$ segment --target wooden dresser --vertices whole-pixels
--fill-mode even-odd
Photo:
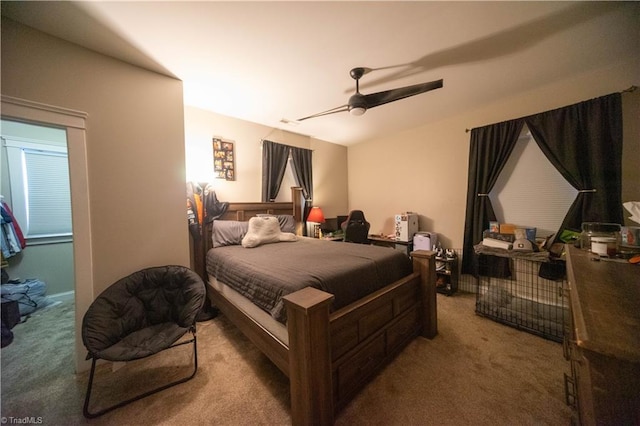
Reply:
[[[565,375],[565,389],[568,404],[574,407],[574,422],[583,425],[640,425],[640,265],[610,261],[594,261],[591,253],[567,245],[567,267],[571,313],[565,336],[564,356],[570,361],[572,375]]]

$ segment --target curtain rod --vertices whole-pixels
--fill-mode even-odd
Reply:
[[[259,139],[259,144],[262,145],[263,141],[268,140],[267,138],[277,131],[283,132],[284,134],[288,133],[288,134],[300,136],[308,139],[309,144],[311,144],[311,139],[313,139],[313,137],[312,136],[300,133],[294,132],[284,129],[274,127],[263,137]],[[275,143],[279,143],[283,145],[287,145],[288,144],[285,143],[277,142]],[[282,135],[282,139],[284,139],[284,135]],[[294,146],[292,145],[288,145],[289,146]]]
[[[264,141],[268,141],[281,145],[286,146],[290,148],[303,149],[314,152],[316,150],[314,150],[310,148],[305,148],[293,145],[291,145],[284,143],[269,140],[262,138],[264,139],[260,139],[259,143],[262,148],[262,146]]]
[[[620,93],[629,93],[633,92],[638,89],[638,86],[633,85],[628,88],[619,92]],[[469,133],[472,129],[466,128],[465,131],[465,133]]]

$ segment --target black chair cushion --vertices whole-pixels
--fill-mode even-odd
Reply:
[[[371,225],[366,220],[364,214],[361,210],[352,210],[349,214],[346,221],[344,221],[341,225],[344,235],[344,241],[358,243],[368,243],[368,233]]]
[[[350,222],[346,227],[344,234],[344,240],[347,242],[364,243],[368,243],[368,238],[369,224],[360,222]]]
[[[142,358],[151,355],[169,347],[185,334],[195,322],[195,318],[204,303],[205,293],[204,283],[199,276],[188,268],[180,266],[164,266],[144,269],[121,279],[109,287],[95,299],[83,318],[82,333],[83,342],[91,356],[112,361],[124,361]]]
[[[98,358],[113,361],[125,361],[143,358],[154,354],[169,347],[184,335],[190,328],[179,327],[176,323],[168,322],[147,327],[129,334],[120,341],[113,345],[95,354]]]

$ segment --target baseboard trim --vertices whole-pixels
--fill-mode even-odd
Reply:
[[[74,300],[75,295],[75,291],[69,291],[65,292],[59,293],[48,295],[47,295],[49,298],[55,302],[59,302],[57,301],[64,302]]]

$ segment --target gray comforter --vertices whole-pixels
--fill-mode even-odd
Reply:
[[[268,244],[254,248],[247,248],[237,245],[214,248],[207,253],[207,272],[222,282],[230,286],[269,313],[277,320],[284,323],[286,318],[282,297],[305,287],[310,286],[323,290],[334,295],[333,310],[343,307],[411,273],[412,269],[411,261],[401,252],[387,248],[367,245],[337,242],[300,237],[297,241]]]

